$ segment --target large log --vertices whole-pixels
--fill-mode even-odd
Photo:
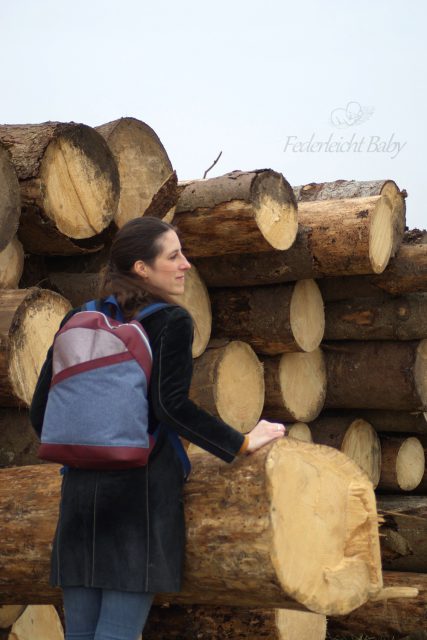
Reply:
[[[379,298],[365,298],[342,301],[330,302],[325,305],[325,339],[330,340],[414,340],[427,338],[427,293],[419,293],[386,300]]]
[[[307,608],[317,613],[341,615],[360,605],[380,590],[382,585],[377,517],[373,489],[365,474],[348,458],[336,450],[285,438],[229,465],[211,456],[193,454],[194,473],[185,488],[185,513],[187,530],[186,559],[183,589],[179,594],[162,594],[163,601],[220,605],[233,601],[237,606],[258,607]],[[0,603],[53,601],[54,594],[48,586],[50,544],[57,518],[60,477],[56,465],[41,465],[0,470],[0,537],[4,541],[0,548]]]
[[[0,251],[3,251],[10,242],[17,232],[21,210],[21,202],[19,184],[16,172],[13,166],[10,155],[4,146],[0,143]]]
[[[165,149],[155,131],[145,123],[135,118],[125,117],[96,127],[97,131],[105,138],[117,164],[120,178],[120,196],[117,211],[114,217],[115,223],[119,228],[130,219],[144,215],[156,193],[173,171],[172,166]]]
[[[220,338],[238,339],[249,343],[257,353],[272,355],[288,352],[304,351],[309,352],[315,350],[321,342],[324,331],[324,315],[323,302],[316,283],[312,280],[303,280],[293,284],[262,287],[211,290],[213,322],[213,336]]]
[[[41,462],[37,457],[39,441],[31,424],[29,418],[28,411],[23,409],[11,408],[0,408],[0,467],[9,466],[16,466],[33,464],[37,464]]]
[[[226,253],[234,253],[267,251],[271,249],[287,249],[295,241],[298,225],[296,204],[292,188],[282,175],[271,170],[258,170],[251,172],[235,171],[220,177],[202,180],[189,181],[179,196],[173,221],[178,227],[185,251],[190,258],[219,255]]]
[[[283,421],[310,421],[316,419],[323,407],[325,399],[327,382],[325,361],[322,350],[318,348],[308,353],[286,353],[278,356],[262,357],[264,368],[266,395],[263,413],[267,419]]]
[[[378,484],[381,472],[381,447],[378,435],[369,423],[359,418],[322,416],[310,424],[310,430],[314,443],[330,446],[338,449],[354,460],[359,467],[366,472],[375,488]]]
[[[411,491],[418,488],[423,478],[425,470],[425,457],[423,445],[417,437],[402,438],[388,438],[383,436],[381,439],[381,475],[378,487],[379,490],[392,492]]]
[[[249,610],[230,606],[224,607],[187,606],[170,605],[152,607],[143,634],[143,640],[287,640],[325,640],[326,634],[326,616],[309,612],[295,611],[283,609],[253,609]]]
[[[248,344],[238,341],[232,341],[225,346],[216,348],[209,348],[198,358],[194,362],[194,368],[190,391],[190,398],[204,409],[219,417],[225,422],[242,432],[246,432],[252,429],[257,423],[260,417],[264,402],[264,378],[262,366],[255,353]]]
[[[419,589],[418,597],[392,599],[369,602],[348,615],[328,619],[328,631],[333,633],[364,634],[368,633],[370,637],[393,638],[402,638],[411,633],[421,632],[427,628],[427,574],[417,573],[390,572],[386,571],[383,575],[385,586],[413,587]]]
[[[401,295],[409,293],[422,292],[427,291],[427,244],[402,244],[395,258],[391,259],[389,265],[383,273],[378,275],[366,275],[362,276],[325,278],[318,283],[325,301],[344,300],[359,297],[377,297],[382,294]]]
[[[88,240],[99,234],[109,225],[117,209],[120,187],[118,170],[111,152],[102,136],[92,128],[81,124],[49,122],[35,125],[0,125],[0,141],[8,147],[19,179],[23,209],[20,224],[19,236],[27,251],[44,254],[72,254],[102,246],[101,239]]]
[[[347,412],[355,418],[359,417],[370,423],[377,432],[407,433],[414,434],[427,435],[427,412],[417,411],[413,412],[405,411],[372,410],[366,409],[358,409],[357,412]],[[336,412],[328,409],[327,415],[343,415],[342,411]]]
[[[392,251],[393,240],[391,207],[390,200],[385,196],[301,203],[298,209],[299,228],[295,243],[285,252],[272,251],[255,254],[249,252],[248,246],[242,249],[243,255],[225,255],[199,258],[195,261],[209,287],[234,286],[251,286],[280,283],[309,278],[329,276],[379,273],[385,269]]]
[[[0,289],[10,288],[15,289],[17,288],[23,272],[24,264],[24,253],[22,245],[16,236],[12,238],[12,239],[0,253]]]
[[[64,633],[61,621],[55,608],[53,605],[31,605],[26,607],[24,611],[16,621],[11,628],[8,640],[64,640]]]
[[[427,574],[427,496],[407,496],[383,495],[377,497],[377,509],[385,521],[380,527],[382,564],[386,570],[419,572]]]
[[[325,405],[329,408],[402,410],[414,411],[427,409],[427,339],[418,341],[387,342],[389,341],[344,342],[326,343],[322,345],[326,360],[328,384]]]
[[[25,605],[4,605],[0,607],[0,629],[5,629],[12,626],[17,619],[23,612],[25,608]]]
[[[69,302],[55,292],[33,288],[21,290],[0,290],[0,406],[13,406],[21,404],[30,404],[41,367],[61,321],[70,308]]]

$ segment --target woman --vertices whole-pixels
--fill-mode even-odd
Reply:
[[[262,421],[246,436],[200,408],[188,399],[192,370],[192,322],[188,313],[178,305],[164,307],[143,320],[153,354],[153,366],[149,391],[150,425],[154,429],[160,423],[156,444],[145,467],[116,471],[66,469],[64,473],[59,518],[52,551],[51,584],[63,587],[67,640],[135,640],[142,632],[155,592],[179,592],[182,578],[185,536],[182,491],[184,479],[183,466],[172,435],[177,434],[227,462],[232,462],[236,456],[252,452],[271,441],[284,435],[284,426]],[[113,294],[126,320],[130,319],[140,310],[155,301],[168,301],[172,295],[183,294],[186,273],[190,266],[183,253],[174,227],[155,218],[138,218],[127,223],[117,234],[112,245],[110,261],[104,278],[103,297]],[[33,427],[40,435],[52,372],[52,347],[39,377],[30,412]],[[76,308],[64,318],[63,323],[80,308]]]

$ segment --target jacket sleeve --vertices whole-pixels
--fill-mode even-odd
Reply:
[[[151,397],[154,413],[158,421],[173,429],[184,438],[227,462],[231,462],[240,450],[245,440],[244,435],[227,424],[199,407],[188,398],[192,374],[192,347],[193,327],[191,318],[187,312],[182,309],[177,309],[170,313],[167,325],[160,338],[160,345],[155,354],[151,382]]]

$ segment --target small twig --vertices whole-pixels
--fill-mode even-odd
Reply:
[[[203,175],[203,179],[204,179],[209,171],[216,165],[220,158],[222,154],[222,152],[221,150],[218,156],[209,168],[205,171]]]

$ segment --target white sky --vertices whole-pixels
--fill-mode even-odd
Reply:
[[[234,169],[272,168],[283,173],[292,185],[344,178],[361,180],[391,178],[408,191],[407,224],[411,227],[427,227],[424,192],[427,140],[425,121],[427,114],[427,39],[425,35],[427,4],[421,0],[360,0],[356,3],[342,0],[301,0],[293,3],[277,0],[180,1],[106,0],[2,0],[0,52],[2,85],[0,123],[21,123],[51,120],[83,122],[94,126],[126,115],[140,118],[156,129],[181,179],[200,177],[222,149],[224,155],[209,176],[219,175]],[[360,151],[325,151],[325,141],[354,144]],[[310,141],[318,145],[310,153],[291,144]],[[330,120],[333,110],[343,126],[335,127]],[[360,121],[352,121],[350,112],[359,110]],[[379,143],[390,147],[380,152]],[[357,104],[347,109],[349,101]]]

